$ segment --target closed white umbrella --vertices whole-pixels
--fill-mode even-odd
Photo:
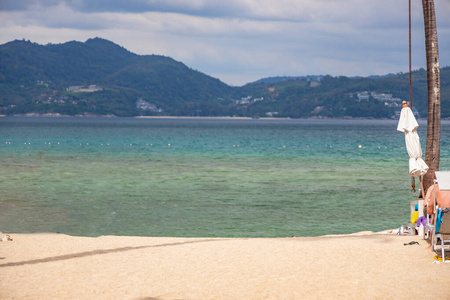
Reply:
[[[422,151],[419,137],[417,133],[417,127],[419,126],[410,108],[407,106],[405,101],[404,101],[397,130],[405,133],[405,140],[407,151],[410,157],[409,164],[409,173],[413,176],[421,176],[426,174],[429,168],[426,164],[422,158]]]

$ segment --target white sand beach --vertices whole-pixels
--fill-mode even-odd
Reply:
[[[411,299],[422,297],[450,298],[450,264],[434,264],[434,252],[426,249],[428,243],[417,236],[400,236],[393,234],[364,232],[358,234],[315,237],[259,238],[173,238],[103,236],[95,238],[70,236],[62,234],[10,234],[14,241],[0,242],[0,299],[209,299]],[[416,240],[420,245],[403,245]]]

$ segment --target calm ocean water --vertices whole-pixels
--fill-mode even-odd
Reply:
[[[409,202],[417,197],[409,191],[411,182],[408,172],[408,155],[405,148],[404,135],[396,130],[397,121],[363,120],[274,120],[90,118],[7,118],[0,118],[0,231],[17,233],[54,232],[85,236],[114,235],[206,237],[261,237],[308,236],[357,232],[367,230],[376,231],[398,227],[409,220]],[[450,123],[442,122],[441,170],[450,170]],[[420,122],[419,133],[425,151],[426,123]]]

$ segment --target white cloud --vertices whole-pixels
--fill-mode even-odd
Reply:
[[[98,37],[106,38],[138,54],[156,54],[169,56],[193,68],[231,84],[240,85],[266,76],[324,74],[353,76],[405,72],[408,68],[408,2],[385,0],[374,1],[358,0],[278,0],[132,0],[128,1],[114,0],[107,1],[67,0],[27,0],[21,1],[1,0],[0,5],[0,43],[23,38],[43,44],[52,43],[61,43],[72,40],[84,41],[89,38]],[[450,65],[450,58],[447,49],[450,45],[450,1],[435,1],[438,28],[441,66]],[[425,58],[422,5],[420,1],[413,1],[413,68],[425,67]]]

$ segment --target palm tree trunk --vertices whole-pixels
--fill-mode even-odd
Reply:
[[[434,4],[434,0],[422,0],[424,17],[425,37],[426,50],[427,68],[428,94],[428,111],[427,134],[425,161],[429,168],[428,172],[424,177],[424,193],[427,191],[428,187],[432,185],[435,175],[435,171],[439,171],[440,149],[440,138],[441,116],[440,89],[440,74],[439,61],[438,44],[436,24],[436,20]]]

